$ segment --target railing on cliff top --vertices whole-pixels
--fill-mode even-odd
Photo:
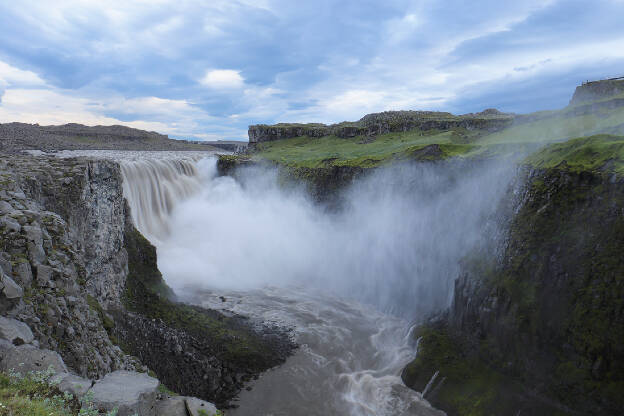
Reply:
[[[597,80],[590,81],[588,80],[582,83],[583,86],[586,85],[594,83],[596,83],[604,81],[615,81],[624,80],[624,76],[619,76],[621,77],[608,78]]]

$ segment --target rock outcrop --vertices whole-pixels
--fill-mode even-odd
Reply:
[[[0,159],[0,290],[0,334],[7,339],[3,348],[10,348],[16,360],[41,362],[36,368],[44,366],[56,354],[76,376],[97,379],[118,370],[146,370],[148,365],[170,387],[190,396],[197,395],[225,406],[250,379],[283,361],[294,347],[286,334],[278,331],[263,330],[241,317],[225,317],[219,313],[177,303],[157,268],[155,248],[134,228],[123,192],[120,166],[112,161],[82,158],[65,159],[13,155]]]
[[[119,188],[114,196],[115,187],[101,179],[112,171],[113,163],[18,156],[0,159],[0,175],[2,179],[0,227],[0,262],[3,290],[0,299],[0,310],[8,319],[17,319],[30,325],[36,340],[42,348],[58,351],[72,369],[82,376],[97,377],[118,368],[133,368],[133,364],[120,349],[112,343],[106,331],[98,300],[103,303],[119,301],[125,278],[122,273],[124,258],[122,240],[118,238],[115,245],[114,214],[124,200]],[[108,209],[107,222],[100,222],[97,217]],[[92,260],[99,254],[109,263],[105,264]],[[106,287],[106,293],[97,292],[98,287]]]
[[[613,79],[595,81],[589,81],[577,87],[571,100],[569,105],[576,105],[606,98],[624,93],[624,78],[615,78]]]
[[[461,406],[471,402],[484,413],[505,414],[513,409],[534,414],[585,414],[618,415],[623,411],[624,373],[624,349],[621,342],[624,337],[624,262],[621,255],[624,244],[624,180],[606,166],[598,170],[576,170],[563,163],[552,169],[523,168],[515,192],[510,193],[508,203],[515,208],[503,240],[498,241],[500,252],[477,253],[464,261],[464,271],[456,281],[453,303],[447,315],[423,327],[418,334],[421,338],[419,356],[404,372],[404,381],[421,392],[437,370],[439,374],[431,384],[428,399],[451,415],[468,414]]]
[[[514,121],[514,115],[501,113],[496,110],[490,109],[483,112],[458,116],[444,112],[416,111],[391,111],[366,115],[357,122],[345,122],[331,125],[317,124],[289,124],[283,123],[272,125],[250,125],[248,132],[250,149],[254,148],[258,143],[303,136],[314,138],[332,135],[342,138],[361,136],[374,136],[392,132],[401,132],[413,130],[447,130],[454,129],[481,130],[490,132],[497,131],[509,126]]]

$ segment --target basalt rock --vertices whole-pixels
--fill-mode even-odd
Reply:
[[[331,125],[317,124],[291,124],[283,123],[272,125],[250,125],[248,132],[250,150],[260,143],[296,137],[306,136],[312,139],[332,135],[342,138],[361,136],[375,136],[392,132],[403,132],[413,130],[446,130],[457,128],[494,132],[509,126],[513,121],[514,115],[502,113],[493,109],[489,109],[484,112],[459,116],[444,112],[418,111],[391,111],[366,115],[357,122],[345,122]]]
[[[475,254],[464,260],[462,273],[456,281],[452,306],[445,317],[421,329],[419,357],[404,371],[404,380],[413,387],[422,391],[438,370],[437,381],[431,384],[439,390],[430,400],[451,415],[471,414],[469,410],[498,414],[502,403],[516,403],[516,409],[524,409],[531,414],[582,414],[619,415],[624,408],[624,346],[624,261],[621,254],[624,249],[624,179],[607,171],[571,170],[562,164],[554,169],[523,168],[516,187],[509,193],[508,204],[514,207],[497,250]]]

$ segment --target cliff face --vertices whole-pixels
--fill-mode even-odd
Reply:
[[[575,105],[587,102],[599,100],[624,93],[624,78],[620,78],[616,79],[613,79],[587,82],[582,85],[577,87],[571,100],[569,105]]]
[[[72,162],[48,158],[45,163],[38,164],[28,172],[19,172],[19,179],[27,193],[43,207],[58,214],[67,221],[72,239],[76,244],[84,262],[86,286],[90,294],[96,298],[105,308],[119,307],[127,272],[127,256],[124,248],[125,210],[125,201],[122,192],[122,181],[118,165],[112,161],[100,160],[84,160]],[[18,168],[16,163],[13,168]]]
[[[508,410],[517,409],[536,414],[620,414],[624,406],[624,349],[621,342],[624,337],[624,261],[621,254],[624,244],[624,181],[614,173],[597,170],[572,170],[565,163],[551,169],[524,168],[521,175],[523,185],[510,195],[509,202],[515,209],[498,257],[493,253],[477,253],[465,262],[463,272],[456,282],[452,307],[445,318],[424,327],[418,359],[405,369],[404,378],[409,385],[421,392],[435,371],[441,371],[428,398],[450,414],[469,414],[458,403],[463,399],[476,405],[474,414],[487,414],[505,403],[512,404]],[[438,352],[446,348],[453,359],[444,359]],[[476,373],[489,374],[489,381],[477,378]],[[469,392],[459,386],[482,386]],[[443,384],[438,382],[444,377],[448,377]]]
[[[225,406],[251,378],[285,360],[295,346],[282,331],[267,328],[263,330],[241,317],[225,317],[219,313],[175,302],[175,296],[165,283],[156,265],[156,250],[134,227],[123,192],[120,166],[114,161],[44,157],[13,156],[0,159],[0,315],[27,323],[33,331],[36,346],[59,352],[68,367],[82,376],[98,378],[117,369],[153,369],[165,384],[180,393],[200,396]]]
[[[134,367],[120,349],[112,344],[105,329],[110,327],[110,317],[106,316],[97,300],[118,299],[122,291],[114,289],[123,285],[122,272],[107,277],[105,282],[96,282],[109,267],[118,267],[124,256],[123,246],[107,245],[103,240],[115,237],[114,223],[98,223],[96,233],[88,232],[100,210],[114,210],[121,199],[120,188],[101,189],[98,180],[88,184],[94,171],[100,179],[114,169],[106,162],[67,161],[43,158],[15,157],[1,160],[2,177],[0,242],[2,275],[5,291],[0,303],[3,314],[28,323],[41,347],[58,351],[73,370],[84,376],[97,377],[116,369]],[[93,258],[98,250],[113,263],[101,269],[102,265]],[[106,285],[108,296],[98,293],[97,288]],[[5,287],[13,288],[8,294]]]
[[[487,274],[468,271],[456,282],[455,297],[450,315],[450,327],[475,335],[479,342],[488,346],[492,360],[512,374],[520,374],[524,382],[537,384],[538,388],[574,407],[597,413],[616,414],[624,408],[621,394],[624,390],[624,348],[620,342],[624,337],[624,261],[621,255],[624,241],[624,181],[614,175],[553,169],[549,171],[531,170],[527,172],[527,185],[518,211],[511,223],[502,263]]]
[[[375,136],[392,132],[402,132],[419,129],[424,131],[437,130],[449,130],[455,128],[460,128],[470,130],[482,130],[490,132],[500,130],[510,125],[513,121],[513,116],[501,113],[495,110],[487,110],[481,113],[457,116],[450,113],[440,112],[414,111],[392,111],[381,113],[370,114],[355,122],[345,122],[333,125],[315,124],[287,124],[265,125],[251,125],[248,132],[250,148],[258,143],[303,136],[314,138],[333,135],[342,138],[347,138],[359,136]]]

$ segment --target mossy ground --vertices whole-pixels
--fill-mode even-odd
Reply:
[[[0,416],[71,416],[78,415],[81,405],[79,401],[60,392],[56,386],[49,381],[49,377],[43,377],[40,375],[33,375],[11,376],[4,373],[0,373]]]
[[[624,106],[611,107],[607,106],[583,110],[580,105],[556,111],[546,111],[519,117],[517,122],[502,130],[492,133],[485,130],[457,128],[445,131],[433,130],[415,130],[385,134],[369,137],[361,136],[350,138],[327,136],[318,138],[300,137],[258,143],[253,154],[254,158],[267,160],[286,166],[300,168],[324,168],[338,166],[347,166],[365,168],[372,168],[397,161],[410,160],[439,160],[453,157],[480,158],[500,157],[514,153],[529,153],[537,147],[546,143],[562,142],[571,138],[593,135],[604,133],[617,134],[624,131]],[[596,104],[609,104],[620,98],[617,96],[597,101]]]
[[[254,156],[288,166],[307,168],[324,168],[336,166],[345,166],[367,168],[375,167],[395,161],[415,159],[429,160],[434,159],[443,159],[463,154],[473,150],[473,146],[466,144],[468,132],[457,130],[444,132],[434,131],[414,131],[384,134],[376,137],[369,137],[341,138],[334,136],[328,136],[320,138],[299,137],[258,144]],[[431,145],[437,145],[434,151],[427,152],[427,147]]]
[[[550,145],[528,157],[524,163],[540,169],[547,169],[558,168],[576,172],[594,172],[615,173],[619,175],[624,175],[624,136],[597,135],[595,136],[579,138],[560,143]]]

